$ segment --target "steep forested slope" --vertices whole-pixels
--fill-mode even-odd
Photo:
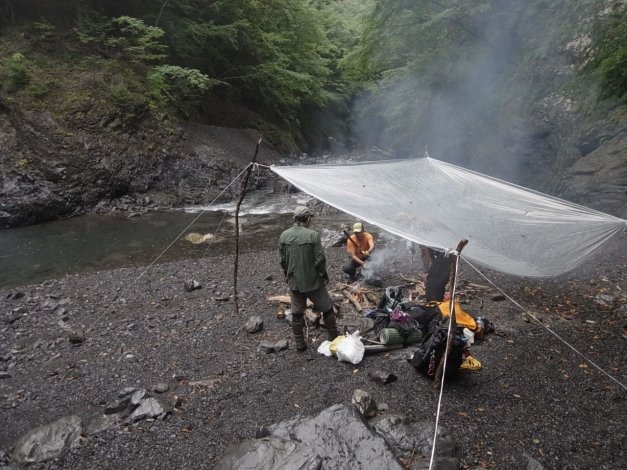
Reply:
[[[0,196],[1,225],[33,222],[88,210],[101,200],[156,191],[169,203],[205,199],[216,192],[234,168],[227,160],[219,164],[219,175],[193,181],[217,154],[184,146],[189,124],[252,128],[283,153],[356,150],[377,146],[394,156],[421,156],[426,149],[433,156],[623,216],[627,215],[627,100],[627,27],[627,6],[616,0],[577,0],[565,6],[543,0],[423,0],[419,1],[237,0],[175,0],[118,2],[109,0],[0,0]]]

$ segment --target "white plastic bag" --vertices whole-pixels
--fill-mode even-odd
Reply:
[[[338,344],[336,353],[338,360],[352,363],[353,364],[358,364],[362,360],[365,353],[365,346],[361,341],[361,337],[358,330],[354,332]]]
[[[317,352],[323,355],[328,357],[332,356],[332,353],[329,347],[331,345],[331,341],[325,340],[325,341],[321,343],[317,349]]]

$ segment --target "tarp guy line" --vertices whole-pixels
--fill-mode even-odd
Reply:
[[[431,158],[360,163],[349,165],[271,166],[271,170],[305,192],[326,203],[360,219],[413,242],[442,250],[456,245],[461,238],[470,240],[463,257],[495,270],[521,276],[548,277],[559,275],[574,268],[612,236],[627,227],[627,221],[607,214]]]
[[[627,392],[627,386],[621,382],[599,366],[590,358],[576,348],[537,318],[534,314],[529,311],[504,291],[485,275],[475,266],[462,256],[465,262],[477,272],[482,277],[509,300],[537,323],[587,362],[617,384]]]
[[[196,223],[199,218],[222,196],[231,185],[233,185],[248,168],[251,165],[249,164],[236,176],[233,179],[209,204],[206,208],[201,211],[171,242],[149,265],[145,267],[142,271],[129,285],[124,287],[123,291],[117,294],[105,309],[102,310],[103,313],[107,312],[113,307],[120,297],[120,293],[124,292],[128,292],[133,285],[151,269],[153,265],[157,262],[192,225]],[[100,315],[93,319],[95,321]]]

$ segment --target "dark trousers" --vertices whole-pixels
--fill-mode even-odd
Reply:
[[[451,267],[456,258],[453,255],[439,254],[432,262],[427,276],[425,290],[426,302],[435,301],[440,302],[444,300],[444,296],[446,291],[446,287],[449,281]]]
[[[361,268],[362,265],[355,262],[353,258],[351,256],[344,265],[342,269],[343,269],[343,272],[352,277],[354,277],[356,273],[357,269]],[[365,261],[369,258],[365,258],[364,261]]]

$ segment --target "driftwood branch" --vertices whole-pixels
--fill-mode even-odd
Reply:
[[[240,197],[236,206],[235,219],[235,250],[234,273],[234,285],[233,285],[235,313],[239,314],[238,291],[238,273],[239,253],[240,249],[239,244],[239,213],[241,205],[246,193],[248,182],[253,167],[257,157],[262,138],[259,138],[256,144],[253,158],[247,169],[240,188]]]

